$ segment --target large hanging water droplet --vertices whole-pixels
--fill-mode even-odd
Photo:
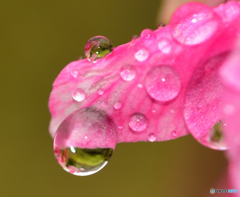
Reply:
[[[204,134],[199,136],[195,136],[200,143],[203,144],[203,145],[216,150],[227,150],[228,148],[227,144],[225,143],[223,131],[223,127],[226,126],[221,122],[223,121],[220,121],[214,125],[210,130],[210,131]]]
[[[81,88],[77,88],[73,90],[72,95],[73,99],[79,102],[83,101],[85,98],[85,94],[84,90],[81,89]]]
[[[147,128],[147,120],[145,116],[146,115],[144,115],[140,113],[136,113],[132,115],[131,116],[129,122],[129,126],[132,130],[137,132],[141,132]]]
[[[125,67],[124,66],[121,70],[120,74],[121,78],[125,81],[131,81],[135,78],[136,74],[136,72],[134,68],[129,66]]]
[[[217,16],[212,12],[211,13],[210,9],[204,9],[206,10],[202,10],[200,13],[194,14],[190,14],[175,25],[175,27],[172,32],[173,37],[178,41],[183,44],[188,45],[196,45],[201,43],[205,41],[215,34],[214,33],[217,31],[219,24],[219,20]]]
[[[116,144],[117,140],[117,132],[115,126],[105,112],[103,111],[92,108],[83,108],[85,109],[78,110],[69,115],[60,125],[55,135],[54,140],[54,150],[55,156],[57,160],[64,170],[75,175],[81,176],[85,176],[93,174],[97,172],[103,168],[107,164],[109,159],[111,156]]]
[[[153,39],[154,35],[153,36],[153,31],[150,29],[146,29],[142,31],[140,36],[144,41]]]
[[[158,101],[165,102],[173,99],[178,96],[179,93],[181,88],[181,82],[180,77],[176,70],[166,65],[162,65],[164,66],[160,66],[156,67],[149,71],[147,75],[145,83],[146,89],[149,95],[154,99]]]
[[[95,36],[88,40],[88,42],[86,43],[84,51],[85,53],[86,58],[90,61],[95,62],[99,59],[104,57],[107,54],[111,53],[113,50],[113,45],[109,39],[103,36]]]

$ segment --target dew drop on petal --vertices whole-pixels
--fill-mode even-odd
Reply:
[[[145,49],[141,49],[137,51],[134,56],[135,56],[136,59],[141,62],[146,60],[149,56],[149,52]]]
[[[200,143],[209,148],[217,150],[227,150],[228,148],[227,144],[225,142],[224,138],[223,127],[227,125],[225,124],[223,124],[222,121],[220,121],[214,125],[210,130],[210,131],[202,135],[198,136],[194,136]]]
[[[149,133],[148,139],[151,143],[152,142],[156,141],[156,138],[155,134],[151,133],[150,135]]]
[[[138,37],[138,35],[134,35],[131,37],[131,41],[136,40]]]
[[[133,67],[129,67],[129,66],[127,67],[123,67],[121,70],[120,74],[121,78],[125,81],[131,81],[135,78],[136,74],[136,72],[134,68]]]
[[[147,120],[145,116],[146,115],[144,115],[140,113],[133,113],[135,114],[131,115],[129,122],[129,126],[133,131],[140,132],[144,131],[147,127]]]
[[[113,50],[113,45],[109,39],[103,36],[95,36],[88,40],[88,41],[85,46],[84,52],[87,59],[92,62],[96,62],[99,59],[105,57],[105,55],[111,53]]]
[[[212,12],[208,10],[195,14],[191,15],[182,20],[178,23],[175,26],[172,33],[173,37],[178,41],[183,44],[188,45],[194,45],[199,44],[205,41],[215,34],[214,33],[217,31],[219,24],[219,20],[217,16]]]
[[[160,66],[156,67],[149,71],[147,75],[145,83],[146,89],[149,95],[150,96],[154,99],[158,101],[165,102],[173,99],[178,96],[179,93],[181,88],[181,82],[180,77],[176,70],[166,65],[162,65],[164,66]]]
[[[153,35],[153,34],[152,30],[148,29],[146,29],[142,31],[140,37],[144,40],[148,40],[152,39]]]
[[[175,130],[171,132],[172,137],[176,137],[177,136],[177,132]]]
[[[87,176],[95,173],[102,169],[108,162],[112,154],[116,144],[117,140],[117,134],[115,126],[111,120],[104,111],[99,110],[92,108],[83,108],[85,109],[78,110],[69,115],[59,126],[54,138],[54,153],[57,160],[64,170],[72,174],[79,176]]]
[[[158,23],[158,28],[161,28],[165,26],[165,24],[163,23]]]
[[[120,101],[118,101],[114,103],[114,108],[117,110],[121,108],[122,106],[122,102]]]
[[[136,85],[139,87],[137,88],[141,88],[139,89],[143,88],[143,85],[141,84]]]
[[[98,89],[100,90],[97,90],[98,95],[103,95],[104,93],[103,89]]]
[[[79,73],[78,72],[77,70],[73,70],[72,69],[71,74],[73,78],[77,78]]]
[[[84,90],[81,89],[81,88],[78,88],[74,89],[72,93],[72,97],[75,101],[80,102],[84,100],[85,98],[85,94]]]
[[[169,40],[165,38],[163,38],[159,40],[158,44],[158,48],[161,52],[165,54],[169,54],[171,52],[172,48],[172,47]]]

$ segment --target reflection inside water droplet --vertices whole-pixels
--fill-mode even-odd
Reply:
[[[70,147],[58,149],[57,148],[54,150],[56,159],[63,168],[66,171],[75,175],[80,176],[87,176],[95,173],[102,169],[108,162],[113,152],[113,149],[109,148],[105,148],[87,149],[76,148],[72,146],[70,146]]]
[[[86,43],[84,51],[85,53],[86,58],[90,61],[95,62],[99,59],[105,57],[105,55],[111,53],[113,50],[113,45],[109,39],[103,36],[95,36],[88,40],[88,42]]]
[[[140,113],[136,113],[132,115],[131,116],[129,122],[129,126],[133,131],[140,132],[146,129],[148,122],[147,124],[147,120],[145,116],[146,115],[144,115]]]
[[[72,94],[72,98],[76,101],[80,102],[84,100],[85,98],[85,94],[84,90],[81,89],[81,88],[77,88],[73,90]]]
[[[209,129],[211,130],[198,138],[200,139],[196,139],[203,145],[216,150],[227,150],[228,148],[228,147],[224,139],[223,128],[227,124],[223,124],[222,121],[220,121],[214,125],[213,128]]]

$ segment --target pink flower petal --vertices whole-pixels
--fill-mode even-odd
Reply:
[[[50,125],[50,132],[53,136],[61,123],[68,115],[77,110],[91,106],[96,109],[105,111],[116,126],[118,134],[118,143],[123,142],[149,141],[154,135],[154,141],[170,140],[188,134],[183,117],[183,107],[187,126],[193,134],[207,131],[215,122],[221,118],[220,102],[221,90],[221,82],[216,74],[218,67],[224,60],[228,51],[231,50],[236,39],[239,21],[238,13],[234,6],[240,7],[239,3],[234,4],[230,3],[223,5],[227,10],[234,10],[235,17],[231,17],[229,12],[225,13],[223,8],[211,8],[199,3],[191,3],[179,8],[174,15],[171,24],[155,31],[145,30],[139,38],[128,43],[115,48],[111,53],[93,63],[85,59],[73,62],[66,66],[55,80],[49,102],[49,106],[52,117]],[[206,100],[201,100],[197,90],[201,91],[202,97]],[[228,15],[227,21],[222,16]],[[198,129],[195,125],[201,125]],[[96,146],[91,144],[89,148]],[[198,106],[201,110],[197,111]]]

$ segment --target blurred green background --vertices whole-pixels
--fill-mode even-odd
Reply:
[[[157,29],[156,18],[160,4],[159,0],[117,1],[106,0],[102,1],[71,0],[67,1],[61,0],[43,0],[39,1],[21,0],[0,0],[0,36],[1,94],[0,154],[1,158],[0,167],[0,196],[7,197],[17,196],[32,197],[72,196],[95,197],[123,197],[133,196],[144,197],[148,196],[183,197],[193,196],[198,197],[206,196],[228,164],[223,153],[208,149],[199,144],[190,136],[167,142],[157,143],[139,143],[119,144],[108,165],[102,170],[96,174],[88,177],[77,177],[69,174],[62,170],[54,157],[52,147],[52,140],[48,132],[48,127],[50,116],[47,105],[52,82],[65,65],[83,55],[84,45],[89,38],[96,35],[103,35],[109,38],[116,46],[130,41],[132,35],[139,34],[145,28]]]

